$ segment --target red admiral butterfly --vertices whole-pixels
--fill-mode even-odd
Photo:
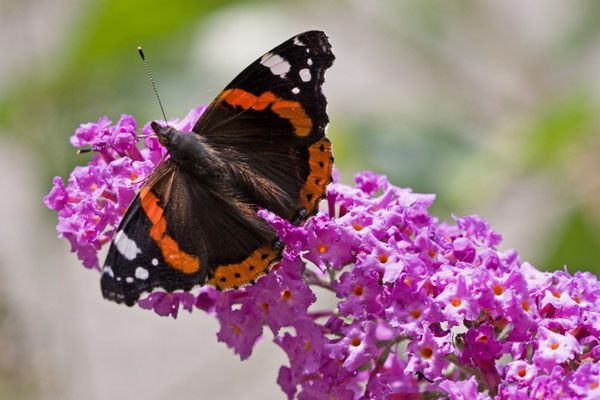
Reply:
[[[172,127],[151,123],[152,128],[171,158],[155,169],[126,212],[111,244],[101,277],[101,289],[105,298],[132,306],[143,293],[159,287],[167,291],[189,290],[195,286],[208,284],[220,289],[238,288],[253,283],[281,258],[283,246],[274,229],[256,214],[258,206],[267,209],[297,225],[315,213],[331,179],[333,161],[331,144],[325,135],[327,125],[326,100],[322,92],[325,71],[333,64],[334,58],[326,35],[319,31],[308,31],[293,37],[265,54],[249,66],[222,91],[199,119],[191,132],[178,132]]]

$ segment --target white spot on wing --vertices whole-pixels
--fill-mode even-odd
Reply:
[[[103,274],[107,274],[108,275],[112,278],[114,278],[114,273],[111,267],[109,266],[105,266],[103,272]]]
[[[308,66],[312,66],[313,62],[311,58],[308,58],[307,60],[307,64]]]
[[[114,243],[119,253],[128,260],[134,260],[141,251],[137,246],[135,242],[126,236],[126,235],[123,231],[119,231],[115,237]]]
[[[294,40],[293,43],[298,46],[305,46],[305,45],[302,41],[301,42],[297,36],[293,38],[295,39]]]
[[[266,67],[270,68],[271,72],[275,75],[282,75],[288,72],[291,67],[289,63],[283,58],[277,54],[267,53],[261,59],[260,63]]]
[[[311,80],[311,74],[309,69],[308,68],[304,68],[299,71],[299,75],[302,81],[307,82]]]
[[[127,283],[132,283],[134,282],[134,278],[132,277],[126,277],[126,279],[125,279]]]
[[[293,92],[291,93],[297,94],[301,91],[300,90],[298,87],[294,87],[291,91]]]
[[[157,266],[159,263],[158,259],[157,258],[153,258],[151,261],[151,263],[153,266]]]
[[[142,280],[146,280],[149,276],[149,271],[146,269],[140,266],[138,266],[135,271],[135,277],[138,279]]]

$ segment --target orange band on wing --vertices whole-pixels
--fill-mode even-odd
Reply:
[[[182,251],[173,238],[166,234],[166,221],[163,215],[164,210],[158,205],[159,199],[145,187],[140,192],[141,206],[153,225],[150,231],[150,235],[155,241],[160,249],[167,264],[180,271],[187,274],[193,273],[198,271],[200,267],[199,259]]]
[[[293,127],[296,135],[304,137],[309,135],[312,129],[312,122],[299,102],[287,100],[278,97],[271,92],[264,92],[258,97],[248,92],[241,89],[226,89],[220,96],[225,102],[234,107],[240,107],[245,110],[250,109],[257,111],[261,111],[270,106],[272,111],[282,118],[289,120]]]
[[[253,110],[259,111],[263,110],[270,105],[279,99],[271,92],[265,92],[262,94],[257,98],[255,97],[256,98],[256,102],[252,105],[251,106]],[[237,90],[242,92],[244,91],[241,90]]]
[[[320,140],[309,147],[309,165],[310,171],[305,184],[301,191],[300,205],[307,210],[307,215],[311,215],[318,206],[318,202],[323,198],[327,185],[332,181],[332,172],[333,162],[331,142],[325,137]]]
[[[312,121],[306,114],[300,103],[293,101],[280,100],[275,102],[271,105],[271,109],[281,117],[290,120],[295,129],[296,135],[303,137],[309,135],[312,128]]]
[[[154,194],[153,195],[145,185],[140,191],[139,196],[141,200],[141,204],[144,211],[147,216],[153,224],[157,224],[162,217],[164,210],[158,204],[158,200]]]
[[[226,102],[235,107],[239,106],[245,110],[250,108],[256,104],[257,100],[256,96],[248,92],[238,89],[229,89],[222,92],[221,96]]]
[[[220,290],[229,289],[236,289],[240,287],[254,283],[257,278],[267,273],[272,263],[279,259],[282,249],[275,250],[269,245],[265,245],[255,251],[241,263],[217,266],[212,277],[206,282]]]

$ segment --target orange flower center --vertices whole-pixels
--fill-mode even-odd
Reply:
[[[357,347],[360,346],[361,342],[361,339],[359,338],[354,338],[352,339],[351,340],[351,344],[353,347]]]
[[[327,250],[327,246],[325,246],[325,245],[321,243],[317,248],[317,250],[319,253],[323,253]]]
[[[431,358],[433,354],[433,349],[427,346],[421,349],[420,354],[426,359],[427,359]]]
[[[363,293],[364,289],[360,286],[358,285],[356,285],[354,289],[353,294],[358,297],[361,297]]]
[[[352,224],[353,228],[357,231],[361,231],[363,228],[364,227],[360,224],[355,222],[355,223]]]
[[[415,310],[411,311],[411,314],[414,319],[418,319],[421,315],[421,311],[419,310]]]
[[[519,376],[519,377],[523,378],[527,375],[527,371],[524,367],[523,369],[521,369],[517,372]]]
[[[499,284],[497,284],[493,286],[493,291],[496,296],[499,296],[503,294],[503,287]]]
[[[281,297],[283,300],[290,301],[293,293],[288,290],[284,290],[281,295]]]
[[[241,332],[241,330],[239,326],[237,325],[233,325],[234,333],[235,335],[239,335]]]
[[[461,305],[462,301],[460,299],[454,298],[453,299],[451,303],[453,306],[458,307]]]
[[[380,262],[381,263],[383,264],[388,262],[389,258],[388,258],[387,254],[383,253],[385,254],[380,255],[378,258]]]

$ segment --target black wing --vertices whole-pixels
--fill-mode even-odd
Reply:
[[[308,31],[292,38],[268,52],[239,74],[212,103],[196,124],[193,131],[202,136],[206,143],[221,153],[222,158],[231,164],[240,185],[246,187],[258,205],[273,211],[282,217],[294,222],[301,222],[316,211],[319,201],[324,195],[326,186],[330,183],[333,160],[330,141],[325,137],[325,130],[329,121],[326,111],[327,102],[322,92],[325,72],[332,64],[334,59],[327,36],[321,31]]]
[[[218,288],[235,288],[251,283],[260,276],[267,272],[272,263],[280,258],[282,247],[273,228],[258,216],[241,194],[224,187],[208,187],[200,184],[172,161],[167,161],[154,172],[151,179],[142,189],[129,208],[116,232],[105,263],[101,280],[101,286],[104,297],[133,306],[143,292],[148,292],[157,287],[167,291],[188,290],[207,281]]]

